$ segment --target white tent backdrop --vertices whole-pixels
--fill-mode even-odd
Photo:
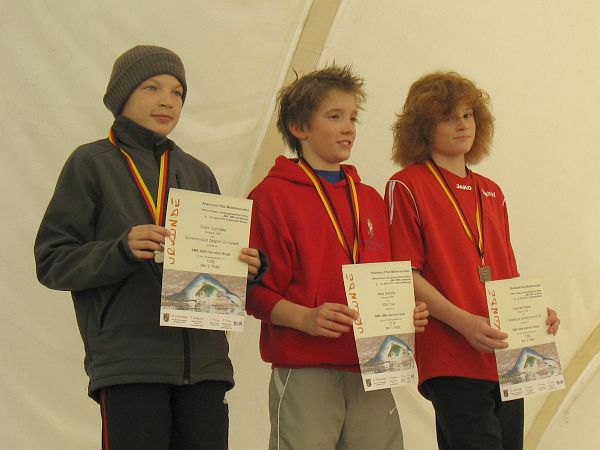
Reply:
[[[0,357],[0,423],[5,449],[98,449],[100,423],[98,406],[86,397],[87,379],[83,370],[83,351],[68,293],[49,291],[36,282],[32,252],[33,239],[63,162],[77,145],[105,136],[112,118],[100,101],[115,57],[137,43],[161,45],[175,50],[185,62],[189,91],[180,124],[172,136],[184,149],[213,167],[225,195],[245,195],[250,188],[251,170],[269,126],[275,95],[284,78],[313,1],[301,0],[155,1],[1,0],[0,128],[6,157],[0,171],[5,183],[0,199],[4,213],[0,219],[5,238],[0,286],[3,298]],[[600,204],[598,101],[600,97],[600,5],[595,1],[564,2],[560,0],[502,1],[344,0],[326,39],[320,62],[351,63],[367,80],[368,97],[350,163],[357,165],[365,181],[382,192],[385,180],[398,169],[389,160],[391,144],[390,124],[401,107],[411,82],[429,70],[454,69],[473,79],[491,94],[497,125],[492,157],[475,169],[499,182],[507,196],[513,242],[522,276],[542,278],[552,304],[563,319],[558,344],[564,367],[578,360],[583,373],[573,379],[568,391],[526,400],[526,429],[542,428],[538,449],[592,449],[600,437],[595,405],[600,389],[598,358],[594,358],[600,312],[600,242],[598,231]],[[258,323],[250,317],[245,333],[232,336],[231,354],[236,370],[236,387],[230,394],[231,450],[265,449],[268,436],[267,388],[269,369],[258,357]],[[412,387],[395,390],[404,430],[406,449],[435,449],[433,411]],[[544,411],[554,411],[549,420],[543,421]]]

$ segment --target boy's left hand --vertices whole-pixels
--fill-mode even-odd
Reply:
[[[427,308],[426,302],[416,301],[416,305],[414,309],[413,320],[414,322],[415,332],[424,332],[425,328],[428,323],[429,312]]]
[[[556,335],[558,331],[560,323],[560,319],[559,319],[557,314],[556,311],[550,308],[547,308],[548,317],[547,318],[546,323],[548,326],[547,332],[550,334]]]
[[[258,250],[253,248],[243,248],[239,257],[240,260],[248,264],[248,278],[253,279],[259,271],[261,267],[261,263]]]

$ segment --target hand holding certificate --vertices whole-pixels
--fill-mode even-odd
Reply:
[[[160,325],[168,326],[233,331],[241,331],[243,327],[247,274],[247,265],[239,260],[240,250],[248,245],[252,201],[248,200],[186,190],[170,189],[166,218],[166,226],[171,232],[165,243]]]
[[[487,301],[491,326],[508,334],[508,347],[503,350],[495,350],[502,400],[505,401],[528,396],[533,394],[547,392],[564,388],[564,381],[558,353],[553,335],[548,333],[546,324],[547,308],[543,296],[542,283],[538,280],[525,280],[518,278],[514,279],[486,282]]]
[[[348,305],[359,313],[360,317],[354,324],[354,332],[364,388],[367,391],[392,387],[415,382],[414,335],[413,313],[415,306],[411,263],[404,262],[377,263],[346,265],[342,267]]]

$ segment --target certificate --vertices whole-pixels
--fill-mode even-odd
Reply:
[[[548,392],[564,388],[564,379],[557,349],[553,335],[547,333],[547,308],[543,293],[543,287],[540,280],[515,278],[516,279],[493,281],[485,283],[490,322],[491,326],[508,334],[508,348],[495,351],[502,400],[506,401],[518,398],[523,398],[534,394]]]
[[[165,224],[172,234],[165,240],[160,322],[163,326],[232,331],[242,331],[245,314],[245,305],[247,274],[247,264],[239,260],[240,250],[248,245],[252,204],[251,200],[171,188],[169,195]]]
[[[360,314],[353,326],[360,367],[365,391],[394,387],[415,382],[414,339],[414,328],[413,313],[415,305],[412,272],[410,261],[358,264],[342,266],[345,289],[348,305]]]

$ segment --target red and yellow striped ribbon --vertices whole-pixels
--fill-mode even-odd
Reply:
[[[351,176],[348,175],[344,172],[348,184],[350,188],[352,203],[351,207],[353,207],[355,212],[356,228],[356,232],[354,238],[353,248],[351,254],[348,248],[340,225],[327,196],[323,191],[323,189],[312,170],[308,168],[301,158],[298,162],[299,167],[304,171],[313,184],[324,206],[334,228],[340,244],[346,253],[347,253],[351,256],[353,263],[358,263],[358,251],[359,247],[358,238],[358,233],[360,221],[360,214],[358,201],[358,197],[355,184]]]
[[[431,161],[427,160],[425,163],[444,191],[454,208],[469,239],[478,246],[480,256],[483,256],[483,249],[484,245],[483,240],[483,236],[481,224],[481,214],[478,201],[476,204],[476,224],[478,232],[478,242],[476,243],[470,228],[464,216],[463,212],[459,206],[455,197],[439,174],[438,171]],[[474,188],[476,195],[479,195],[476,181],[473,177]]]
[[[160,159],[159,181],[157,191],[156,204],[131,156],[123,149],[119,145],[111,128],[109,132],[109,139],[112,144],[119,149],[125,158],[129,167],[133,177],[156,225],[164,225],[164,219],[168,173],[169,157],[169,152],[166,148]]]

